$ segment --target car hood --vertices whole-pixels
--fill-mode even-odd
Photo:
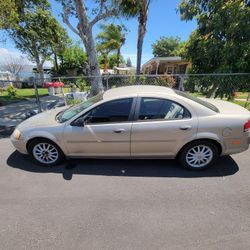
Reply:
[[[56,108],[52,110],[46,111],[43,112],[31,117],[19,124],[17,128],[20,129],[30,128],[48,126],[54,126],[60,124],[56,121],[55,117],[59,112],[65,109],[65,107],[59,107],[61,108]]]
[[[250,117],[250,112],[246,109],[242,107],[241,106],[228,101],[218,100],[220,99],[199,98],[201,99],[212,104],[217,107],[220,113],[223,114],[243,115],[246,115]]]

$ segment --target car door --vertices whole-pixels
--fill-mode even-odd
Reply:
[[[140,97],[138,100],[138,105],[136,109],[135,121],[132,126],[131,139],[131,157],[173,157],[184,144],[196,136],[197,128],[197,118],[190,113],[184,106],[174,101],[161,98],[149,97]]]
[[[132,122],[132,118],[135,102],[134,98],[124,98],[105,102],[92,109],[65,128],[64,135],[64,139],[69,155],[80,156],[98,156],[109,157],[130,156],[130,138]],[[84,125],[79,125],[79,120],[84,121]]]

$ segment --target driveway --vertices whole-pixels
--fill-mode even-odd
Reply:
[[[176,249],[222,249],[243,250],[250,249],[250,169],[249,161],[250,150],[234,156],[221,158],[213,168],[202,172],[192,172],[181,168],[175,160],[73,160],[54,168],[45,168],[36,166],[27,156],[23,156],[16,152],[7,139],[0,139],[0,173],[0,249],[58,249],[62,250],[93,249],[105,249],[109,250],[126,249]]]

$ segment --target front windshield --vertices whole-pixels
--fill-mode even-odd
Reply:
[[[56,115],[56,120],[60,123],[61,123],[65,122],[69,120],[84,110],[96,103],[102,100],[103,100],[103,94],[99,94],[91,98],[86,101],[79,103],[81,104],[75,105],[60,112]]]

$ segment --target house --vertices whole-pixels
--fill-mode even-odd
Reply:
[[[1,89],[3,87],[7,87],[12,80],[15,80],[14,75],[12,74],[8,71],[0,71],[0,85]]]
[[[187,73],[187,70],[191,67],[191,63],[186,60],[185,60],[178,56],[175,56],[171,57],[155,57],[151,59],[142,66],[142,70],[143,74],[147,75],[176,74],[183,74]]]
[[[126,65],[122,65],[118,67],[116,66],[114,66],[114,74],[121,75],[131,75],[135,74],[135,68],[133,67],[127,67]]]

